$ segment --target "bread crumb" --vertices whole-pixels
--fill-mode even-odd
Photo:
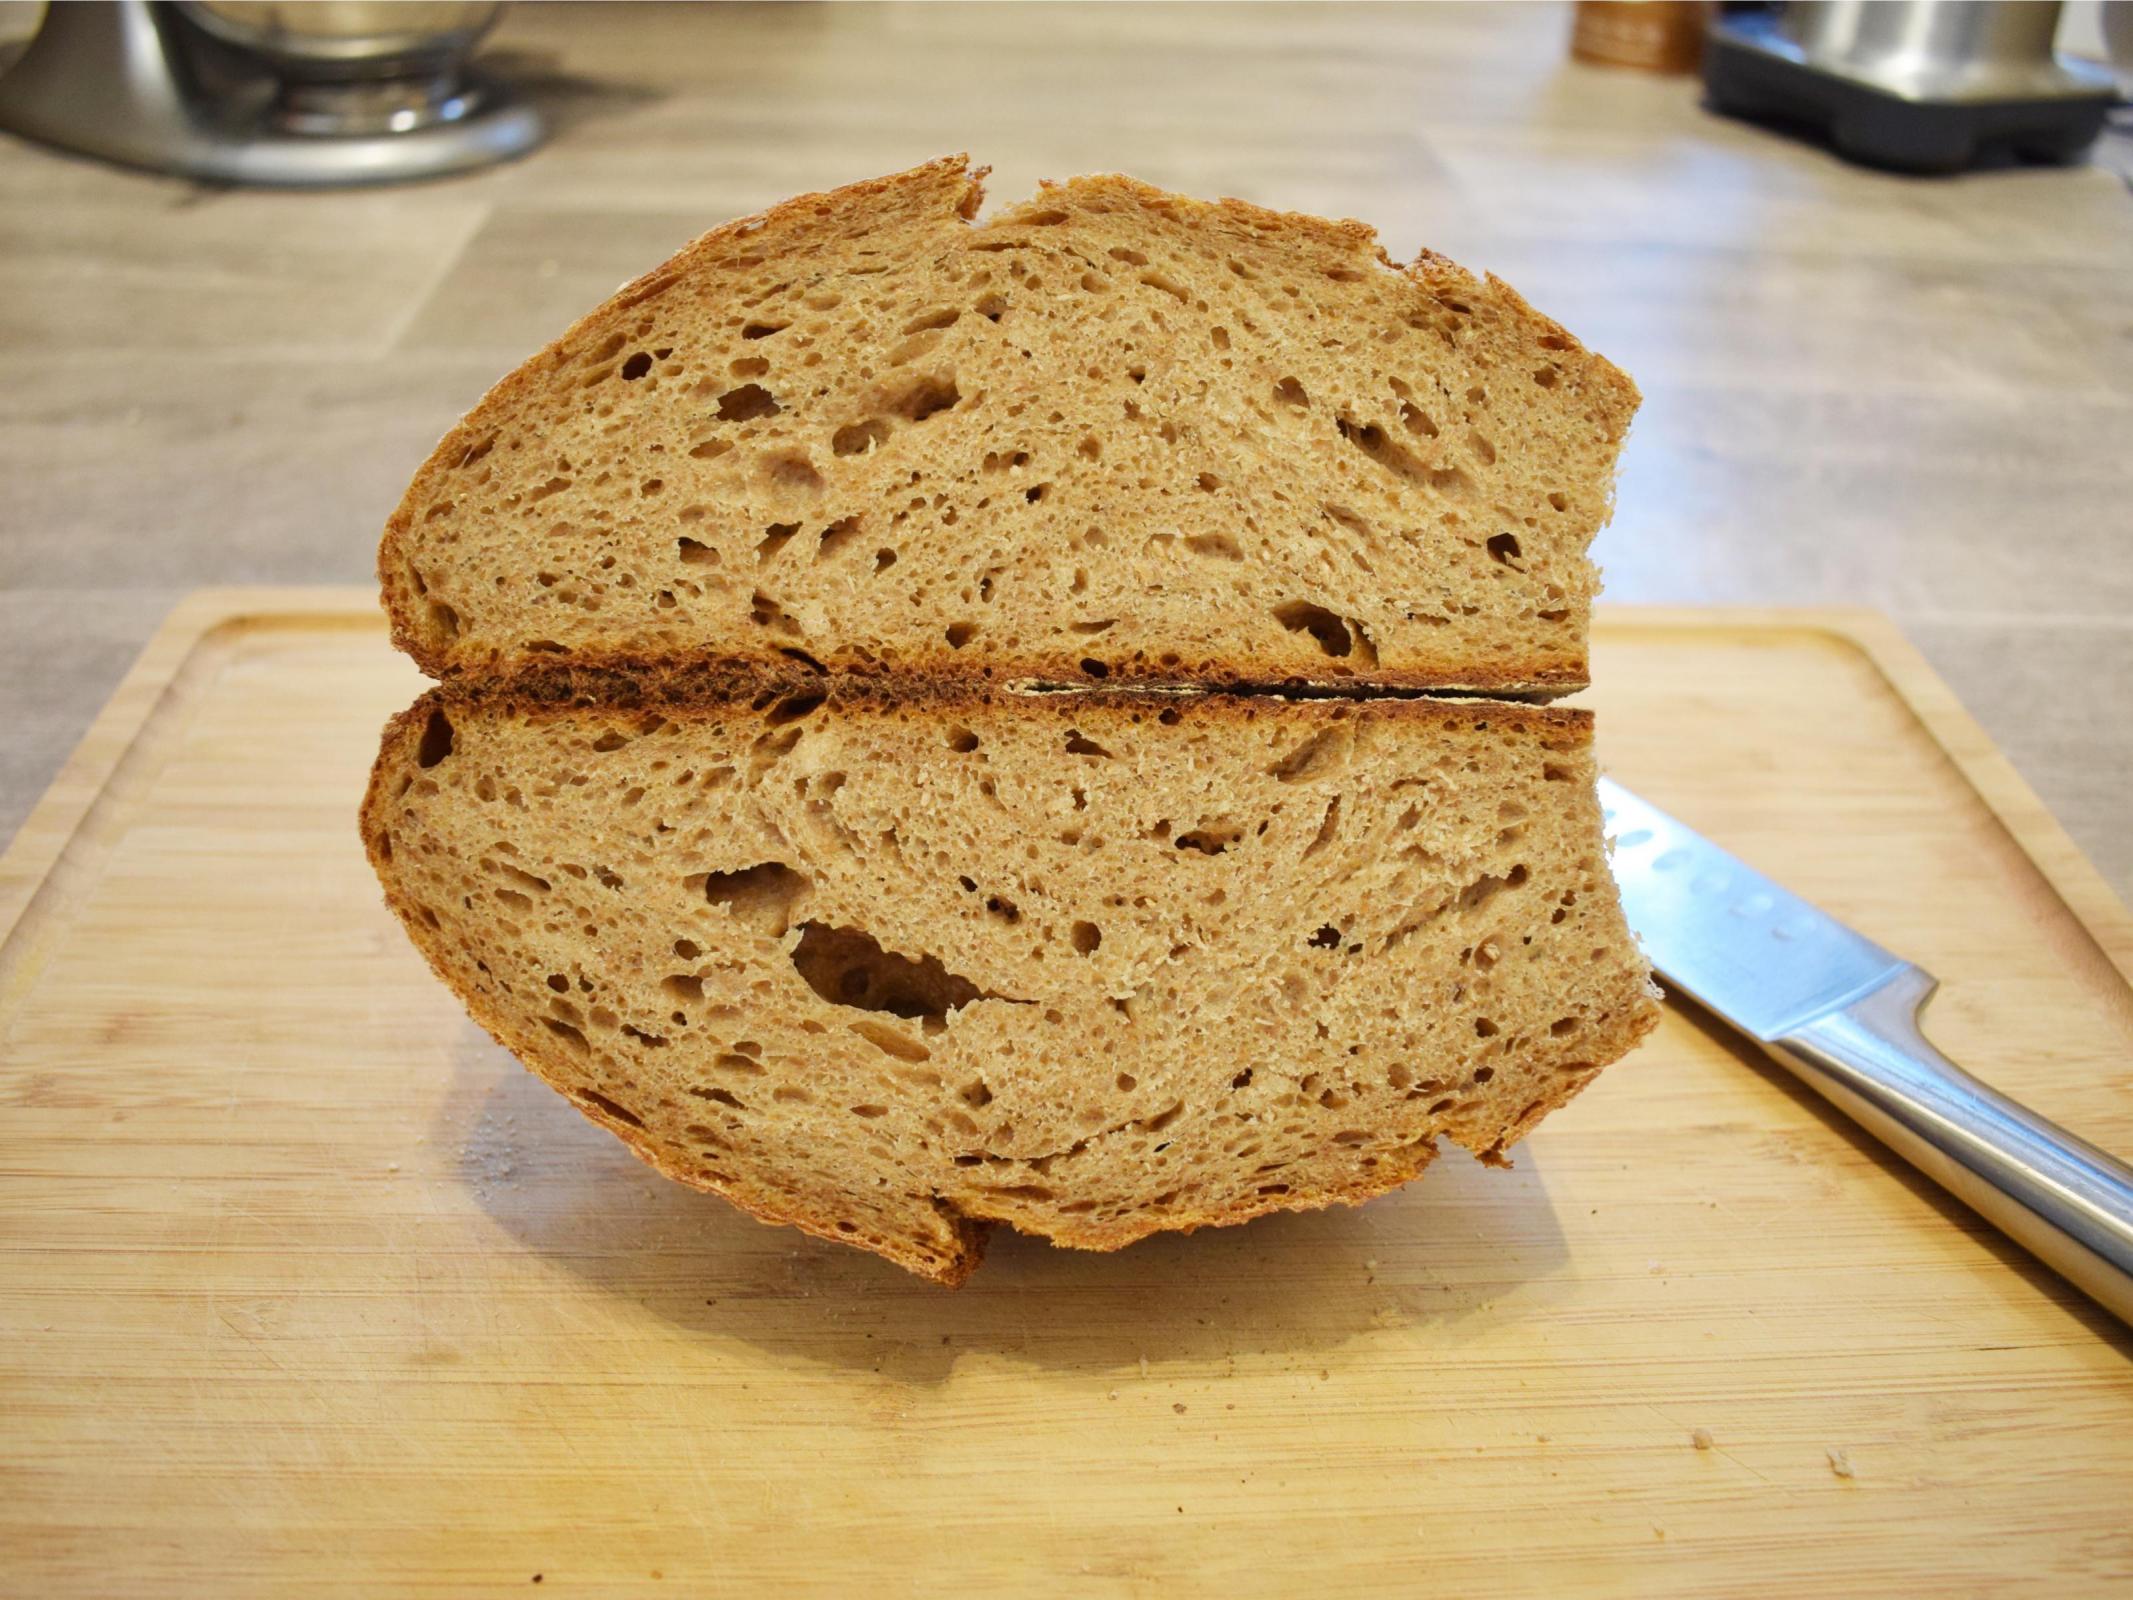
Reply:
[[[1139,1358],[1139,1368],[1141,1376],[1145,1379],[1149,1376],[1149,1363],[1144,1353]]]
[[[1852,1479],[1855,1473],[1846,1449],[1839,1447],[1829,1447],[1825,1451],[1832,1474],[1843,1479]]]
[[[1107,1399],[1115,1401],[1119,1398],[1120,1391],[1116,1389],[1112,1389],[1107,1392]]]
[[[1707,1451],[1713,1448],[1714,1442],[1713,1436],[1708,1429],[1699,1427],[1692,1431],[1691,1437],[1694,1448],[1699,1451]]]
[[[1188,1408],[1186,1404],[1182,1402],[1174,1402],[1172,1408],[1174,1412],[1181,1415],[1186,1413]]]
[[[1366,1270],[1374,1273],[1378,1267],[1378,1261],[1374,1258],[1364,1258],[1363,1265]]]

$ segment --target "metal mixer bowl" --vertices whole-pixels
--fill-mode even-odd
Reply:
[[[177,8],[185,20],[219,43],[253,57],[278,81],[278,92],[267,115],[271,124],[293,134],[340,136],[405,132],[463,119],[482,107],[482,91],[464,79],[461,68],[474,46],[493,25],[503,7],[494,1],[414,0],[402,5],[364,0],[324,0],[296,5],[285,0],[179,0]]]
[[[405,3],[377,3],[373,0],[315,0],[297,5],[286,0],[178,0],[178,9],[195,25],[224,43],[263,58],[284,78],[397,75],[426,69],[443,72],[465,57],[495,22],[503,7],[494,0],[409,0]]]

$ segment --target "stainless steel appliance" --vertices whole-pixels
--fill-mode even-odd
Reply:
[[[355,0],[300,5],[282,0],[113,0],[95,4],[50,4],[38,33],[0,81],[0,127],[45,143],[129,165],[240,184],[319,186],[388,182],[460,172],[523,153],[538,143],[544,130],[536,110],[466,66],[468,55],[502,9],[495,3],[378,4]]]
[[[1955,171],[1994,151],[2045,159],[2071,159],[2093,141],[2116,98],[2115,83],[2106,69],[2056,56],[2053,45],[2061,8],[2058,0],[1792,0],[1778,8],[1748,8],[1723,12],[1711,25],[1705,59],[1706,90],[1715,109],[1744,116],[1792,119],[1818,126],[1841,153],[1870,164],[1915,171]]]

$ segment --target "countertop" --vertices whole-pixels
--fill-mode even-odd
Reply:
[[[1169,187],[1372,221],[1396,257],[1425,245],[1501,276],[1635,376],[1647,397],[1624,460],[1616,517],[1597,547],[1612,600],[1869,605],[1889,612],[1924,651],[2122,895],[2133,895],[2133,516],[2133,197],[2112,162],[1915,181],[1856,169],[1797,139],[1709,115],[1693,82],[1569,64],[1563,7],[919,6],[513,7],[490,47],[553,111],[556,136],[525,162],[471,177],[400,189],[310,194],[232,191],[130,173],[0,139],[0,711],[0,838],[12,832],[172,601],[200,584],[364,580],[382,519],[434,439],[498,376],[612,289],[703,229],[781,198],[968,148],[1010,199],[1043,177],[1116,167]],[[0,4],[0,41],[28,33],[38,8]]]

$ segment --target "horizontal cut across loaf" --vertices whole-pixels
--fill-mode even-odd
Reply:
[[[1656,1007],[1607,875],[1586,713],[1471,700],[1310,699],[1143,692],[1001,693],[918,679],[888,691],[848,679],[560,672],[502,687],[435,690],[389,726],[362,815],[370,857],[413,940],[481,1023],[546,1080],[661,1170],[773,1220],[867,1248],[944,1283],[969,1273],[991,1220],[1082,1248],[1111,1249],[1148,1234],[1366,1198],[1415,1177],[1444,1135],[1491,1160],[1652,1026]]]
[[[796,655],[838,669],[1074,682],[1323,683],[1550,694],[1582,685],[1594,574],[1585,551],[1609,511],[1614,463],[1638,396],[1628,379],[1502,285],[1431,254],[1396,268],[1363,225],[1181,198],[1116,175],[1073,180],[976,226],[980,178],[959,158],[787,204],[709,233],[611,299],[497,385],[424,464],[386,530],[379,567],[397,639],[431,675],[486,673],[566,658],[597,663],[699,657],[773,665]]]

